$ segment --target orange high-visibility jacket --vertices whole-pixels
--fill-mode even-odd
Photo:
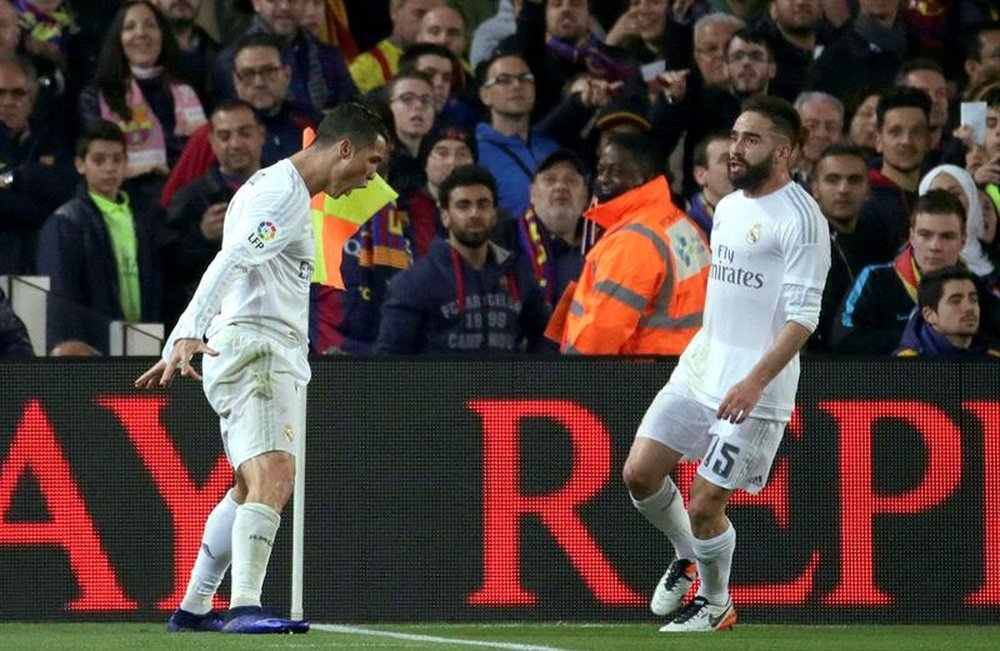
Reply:
[[[698,227],[671,201],[668,183],[662,175],[588,211],[586,217],[610,228],[586,257],[584,267],[570,305],[561,346],[563,354],[652,354],[679,355],[701,326],[711,259],[709,249]]]

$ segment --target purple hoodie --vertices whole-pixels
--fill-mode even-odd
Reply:
[[[908,321],[900,341],[900,346],[892,355],[902,357],[922,356],[927,357],[980,357],[985,356],[1000,357],[1000,348],[982,336],[977,334],[968,349],[955,346],[943,335],[934,330],[924,319],[919,309],[915,309]]]

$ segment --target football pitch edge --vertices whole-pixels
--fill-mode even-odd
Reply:
[[[994,651],[1000,648],[1000,626],[846,625],[738,625],[731,631],[703,634],[662,634],[657,631],[662,622],[644,623],[593,623],[571,622],[485,624],[428,623],[424,624],[359,624],[351,625],[315,624],[313,628],[342,638],[330,648],[356,648],[443,649],[484,648],[532,651],[661,651],[666,648],[693,651],[870,651]]]
[[[312,624],[312,629],[333,633],[341,633],[355,635],[384,637],[403,641],[434,644],[441,644],[482,647],[515,651],[568,651],[555,647],[516,643],[447,637],[374,629],[354,626],[321,624]]]
[[[0,622],[0,651],[104,651],[120,649],[150,651],[221,651],[250,649],[273,651],[313,649],[329,649],[337,651],[370,651],[377,649],[413,651],[460,651],[479,648],[518,651],[812,651],[997,651],[1000,647],[1000,625],[784,625],[738,624],[731,632],[706,634],[662,634],[657,631],[662,622],[658,620],[645,623],[515,622],[481,624],[465,623],[405,623],[365,622],[315,623],[309,635],[222,635],[214,633],[167,633],[163,622],[61,622]]]

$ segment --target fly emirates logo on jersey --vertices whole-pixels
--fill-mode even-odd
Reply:
[[[737,252],[732,248],[725,245],[719,245],[716,250],[711,267],[710,278],[719,281],[753,289],[761,289],[764,284],[764,273],[751,271],[744,268],[736,262]]]

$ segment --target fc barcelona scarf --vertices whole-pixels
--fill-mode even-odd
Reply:
[[[894,269],[896,273],[913,302],[916,304],[918,299],[918,293],[920,282],[920,274],[913,257],[912,246],[907,246],[897,257],[894,262]]]
[[[552,255],[544,228],[532,207],[529,208],[518,222],[518,235],[522,250],[526,252],[531,262],[535,277],[545,297],[546,302],[550,305],[554,304],[555,273]]]

